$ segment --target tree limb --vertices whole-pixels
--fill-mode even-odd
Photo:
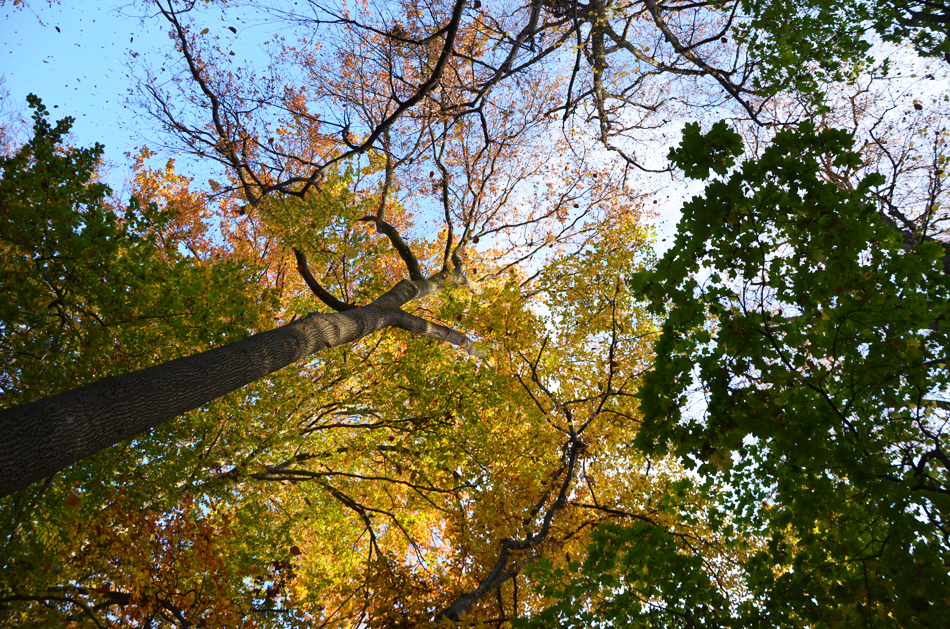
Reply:
[[[556,499],[545,513],[540,530],[536,533],[529,533],[524,540],[507,539],[503,541],[501,550],[494,566],[473,591],[460,596],[451,604],[435,616],[435,623],[445,619],[457,622],[484,596],[497,588],[504,582],[518,574],[524,566],[524,562],[515,561],[510,567],[508,563],[513,551],[521,551],[530,549],[544,541],[549,534],[554,515],[566,504],[568,491],[573,481],[578,457],[587,447],[571,428],[569,441],[565,445],[568,451],[563,470],[567,471]],[[534,510],[535,514],[547,499],[547,492],[539,502]]]
[[[319,299],[326,305],[336,311],[340,312],[356,308],[356,306],[342,301],[338,299],[321,286],[311,273],[308,266],[307,259],[304,253],[295,247],[293,250],[297,261],[297,269],[311,291]]]

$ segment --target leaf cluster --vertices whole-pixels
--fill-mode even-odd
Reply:
[[[117,208],[108,186],[95,179],[103,147],[65,148],[71,117],[52,125],[40,100],[30,96],[34,122],[33,137],[16,154],[0,159],[0,205],[0,349],[5,359],[0,374],[0,401],[7,407],[65,391],[84,382],[178,356],[194,348],[206,348],[247,334],[259,321],[250,304],[250,296],[230,289],[246,282],[252,270],[226,260],[204,264],[192,256],[184,255],[178,239],[168,236],[171,213],[160,211],[155,204],[142,205],[134,197],[125,208]]]
[[[948,487],[946,456],[947,326],[950,281],[942,270],[942,247],[930,241],[910,247],[879,216],[872,192],[884,179],[871,173],[853,189],[842,188],[822,175],[823,163],[854,170],[862,162],[846,132],[803,126],[779,133],[759,159],[742,163],[728,179],[710,182],[703,196],[686,203],[675,245],[652,271],[638,274],[631,283],[666,320],[656,347],[656,362],[639,394],[644,420],[636,442],[647,453],[675,452],[688,468],[696,466],[740,529],[767,537],[769,545],[747,565],[746,589],[768,600],[752,618],[797,618],[808,624],[887,625],[896,617],[903,626],[936,626],[947,613],[946,582]]]

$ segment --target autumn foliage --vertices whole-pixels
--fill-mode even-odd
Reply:
[[[51,469],[0,502],[0,627],[592,627],[938,626],[947,612],[946,297],[946,102],[896,78],[872,56],[862,23],[939,61],[947,43],[934,26],[947,16],[927,3],[911,21],[885,0],[854,8],[838,2],[455,2],[309,3],[142,0],[171,35],[165,59],[139,67],[136,103],[178,155],[168,160],[155,145],[129,153],[131,177],[121,197],[102,182],[101,149],[69,145],[70,118],[52,124],[39,98],[32,97],[34,132],[0,162],[0,420],[59,393],[245,342],[275,330],[348,333],[348,342],[325,343],[172,419],[174,412],[135,435],[107,435],[113,446]],[[705,191],[685,204],[671,249],[661,243],[649,221],[678,203],[685,177],[704,182]],[[257,40],[267,62],[247,61],[251,13],[282,27]],[[778,13],[801,27],[787,37],[773,26]],[[108,401],[68,416],[108,415]],[[235,362],[271,361],[250,350]]]

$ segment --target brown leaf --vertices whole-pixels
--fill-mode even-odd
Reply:
[[[70,507],[78,507],[82,500],[81,496],[75,489],[70,490],[65,499],[65,504]]]

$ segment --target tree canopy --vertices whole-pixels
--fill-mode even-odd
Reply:
[[[638,393],[643,418],[634,443],[645,454],[672,453],[700,474],[682,482],[702,489],[710,528],[726,533],[735,552],[747,555],[731,583],[719,581],[705,556],[683,553],[675,537],[651,524],[605,527],[593,538],[590,556],[572,567],[574,579],[563,585],[563,570],[541,567],[548,594],[559,602],[534,619],[531,626],[676,626],[687,621],[698,626],[940,626],[948,608],[945,559],[948,474],[944,410],[947,390],[945,326],[948,280],[943,268],[943,246],[925,241],[904,250],[902,240],[877,214],[871,191],[884,177],[870,174],[849,191],[817,176],[823,161],[842,171],[861,164],[848,133],[807,124],[778,134],[759,159],[746,162],[685,205],[676,244],[653,268],[632,277],[633,290],[649,299],[653,313],[664,317],[653,366]],[[687,173],[706,178],[711,164],[723,173],[741,151],[741,138],[722,124],[705,135],[688,125],[682,146],[670,158]],[[672,502],[669,509],[688,522],[697,517]]]
[[[107,186],[101,146],[77,149],[69,135],[72,118],[53,123],[39,98],[29,96],[34,128],[0,159],[0,488],[0,626],[75,627],[940,627],[950,615],[947,335],[950,259],[947,231],[947,7],[940,3],[734,0],[722,2],[386,2],[346,3],[143,0],[137,4],[169,29],[166,57],[136,58],[133,105],[155,125],[154,140],[130,154],[131,175],[120,196]],[[669,247],[650,222],[673,206],[682,215]],[[256,43],[268,59],[263,66],[244,59]],[[168,147],[182,157],[156,165]]]

